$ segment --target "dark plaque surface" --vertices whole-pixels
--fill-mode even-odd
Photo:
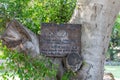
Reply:
[[[56,57],[63,57],[67,55],[68,54],[75,53],[79,54],[81,50],[80,51],[81,47],[80,45],[81,43],[81,25],[77,24],[58,24],[60,25],[56,24],[44,23],[42,24],[41,25],[40,43],[40,51],[43,55],[47,56]]]

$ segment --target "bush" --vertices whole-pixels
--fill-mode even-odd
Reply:
[[[17,51],[11,51],[5,47],[1,47],[1,44],[0,46],[0,50],[4,52],[4,56],[2,56],[2,59],[6,59],[6,62],[4,63],[0,66],[0,70],[3,71],[2,75],[3,79],[7,79],[7,80],[11,77],[14,80],[14,78],[18,75],[20,79],[21,80],[31,80],[29,79],[36,80],[43,80],[48,77],[50,78],[54,77],[52,78],[55,78],[57,72],[58,71],[54,68],[58,66],[57,65],[53,65],[49,59],[43,56],[41,56],[37,58],[33,59],[35,58],[32,58],[29,56],[22,53],[18,53]]]
[[[21,22],[30,29],[34,32],[38,34],[40,31],[40,23],[45,22],[60,23],[64,23],[68,22],[73,12],[75,5],[76,0],[1,0],[0,7],[1,12],[0,13],[0,24],[3,24],[0,27],[4,27],[8,21],[9,22],[11,19],[15,19],[14,18],[20,21]]]
[[[35,33],[38,34],[40,33],[40,23],[46,22],[55,23],[64,23],[68,22],[72,14],[75,7],[76,0],[0,0],[0,31],[3,31],[6,25],[8,25],[9,21],[13,19],[17,19]],[[2,56],[3,59],[7,59],[5,64],[0,67],[0,68],[4,70],[3,78],[6,79],[9,77],[15,78],[13,77],[17,75],[19,76],[21,80],[23,79],[28,80],[32,78],[32,80],[44,80],[46,76],[47,77],[55,77],[56,75],[56,70],[53,68],[57,66],[50,63],[52,62],[47,58],[40,58],[34,59],[29,56],[27,56],[24,54],[19,53],[16,51],[11,51],[6,48],[7,47],[2,47],[0,44],[0,49],[4,52],[4,56]],[[66,80],[69,76],[67,72],[63,78],[63,80]],[[51,66],[53,67],[50,67]]]

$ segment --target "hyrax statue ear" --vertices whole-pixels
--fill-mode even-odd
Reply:
[[[29,32],[29,30],[16,20],[14,20],[10,21],[10,22],[7,27],[7,28],[2,37],[6,37],[6,36],[10,38],[11,36],[13,40],[13,37],[16,41],[16,39],[20,39],[21,38],[22,39],[29,40],[30,42],[31,38]]]

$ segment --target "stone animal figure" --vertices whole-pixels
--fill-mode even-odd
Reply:
[[[69,68],[72,72],[76,72],[79,71],[80,67],[81,69],[82,63],[82,58],[79,54],[73,53],[71,54],[69,54],[66,59],[66,66],[68,70]]]
[[[111,73],[104,73],[104,75],[103,80],[115,80],[113,74]]]
[[[38,46],[39,42],[37,36],[32,32],[17,21],[16,20],[12,20],[8,25],[5,32],[4,33],[1,37],[3,44],[5,45],[12,50],[16,50],[20,52],[25,52],[23,53],[29,54],[33,57],[34,57],[39,54],[40,54],[39,45]]]
[[[35,34],[31,31],[25,27],[20,23],[16,20],[12,20],[8,25],[5,31],[2,36],[0,36],[1,41],[2,39],[3,44],[7,46],[9,49],[13,50],[17,50],[18,52],[22,52],[29,55],[33,57],[36,57],[41,54],[40,53],[39,39],[36,34]],[[56,76],[56,79],[58,80],[62,80],[62,77],[64,73],[66,70],[66,68],[74,72],[77,72],[80,68],[82,64],[81,57],[77,54],[73,54],[75,53],[71,54],[70,54],[66,57],[58,58],[54,57],[50,58],[52,62],[52,63],[57,64],[59,65],[57,71],[58,69],[58,72]],[[45,79],[48,80],[55,80],[53,79]],[[61,36],[60,34],[62,33],[62,32],[57,35]],[[67,39],[63,37],[62,39]]]
[[[9,49],[13,50],[17,50],[18,52],[22,52],[29,55],[33,57],[37,57],[39,55],[40,57],[40,51],[39,47],[40,49],[39,44],[39,39],[36,34],[35,34],[25,27],[20,23],[16,20],[12,20],[8,25],[5,31],[0,37],[0,38],[2,41],[3,45],[6,45]],[[51,61],[52,59],[52,63],[60,65],[57,70],[58,70],[58,74],[56,76],[57,80],[61,80],[62,74],[63,76],[64,71],[61,59],[52,58]],[[51,80],[50,78],[45,79],[47,80]],[[51,79],[53,80],[55,79]]]

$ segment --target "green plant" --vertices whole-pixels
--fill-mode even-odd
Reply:
[[[1,59],[5,59],[7,61],[1,65],[0,66],[0,72],[2,72],[1,75],[4,80],[8,80],[10,78],[14,80],[17,77],[21,79],[19,80],[44,80],[49,77],[49,78],[53,78],[55,79],[57,72],[57,67],[58,67],[56,63],[56,65],[52,63],[50,59],[46,57],[42,56],[40,56],[36,58],[32,58],[32,57],[22,53],[20,53],[16,51],[12,51],[8,49],[6,49],[8,48],[4,46],[3,48],[1,42],[0,45],[0,51],[1,51],[5,54],[3,55],[2,55]],[[76,74],[74,73],[73,72],[68,70],[69,71],[65,72],[62,78],[62,80],[69,80],[70,77]]]
[[[16,19],[23,23],[26,26],[31,30],[34,32],[38,34],[40,31],[40,23],[46,22],[57,23],[64,23],[68,22],[72,14],[75,7],[76,0],[0,0],[0,25],[1,27],[5,27],[7,23],[11,20],[15,18]]]
[[[76,0],[0,0],[0,31],[4,31],[3,30],[8,24],[10,20],[15,19],[19,20],[21,22],[31,30],[35,33],[38,34],[40,33],[40,23],[46,22],[57,23],[64,23],[68,22],[72,14],[75,7]],[[29,56],[24,55],[26,54],[18,53],[17,51],[13,51],[13,52],[9,50],[5,47],[1,47],[0,45],[0,49],[4,52],[4,56],[2,56],[3,59],[7,59],[5,65],[3,65],[2,64],[1,69],[3,68],[4,70],[4,74],[3,76],[5,80],[6,78],[7,80],[8,76],[12,76],[14,79],[14,76],[18,75],[21,79],[29,80],[29,78],[33,78],[35,80],[43,80],[45,77],[49,76],[54,77],[56,74],[56,70],[53,70],[55,66],[51,67],[47,67],[50,65],[50,66],[52,65],[50,60],[46,58],[42,59],[40,58],[34,59]],[[5,67],[6,65],[6,69],[4,69]],[[66,76],[68,76],[67,74]]]
[[[75,73],[71,71],[68,70],[64,75],[63,74],[62,80],[69,80],[71,76],[75,75]]]
[[[120,28],[120,14],[119,14],[115,22],[114,26],[112,30],[112,33],[109,45],[108,51],[106,55],[109,60],[115,60],[115,56],[119,51],[119,49],[115,49],[120,46],[120,30],[119,32]]]
[[[29,79],[36,80],[43,80],[48,77],[51,78],[55,78],[57,70],[54,68],[58,66],[52,64],[50,60],[47,58],[42,56],[35,58],[31,58],[31,57],[27,55],[22,53],[18,53],[17,51],[11,51],[5,47],[2,47],[0,44],[0,51],[1,49],[4,53],[4,57],[1,59],[6,59],[6,62],[0,66],[0,70],[2,70],[3,71],[2,76],[4,80],[7,79],[12,78],[14,80],[14,78],[18,75],[20,79],[21,80],[31,80]]]

